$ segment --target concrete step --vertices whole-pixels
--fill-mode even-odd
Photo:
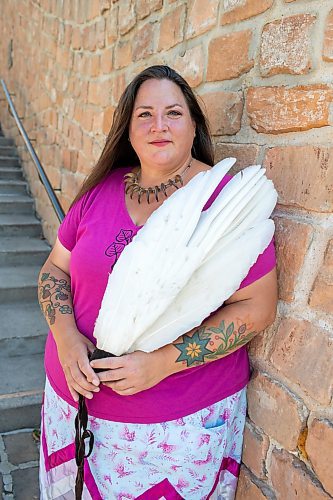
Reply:
[[[40,223],[33,215],[19,214],[0,214],[0,233],[1,237],[17,236],[21,236],[34,237],[32,236],[40,237],[42,232]]]
[[[5,145],[1,145],[1,141],[0,143],[0,156],[2,156],[9,157],[7,156],[13,157],[17,157],[17,150],[15,146]]]
[[[0,316],[1,320],[0,325],[0,346],[9,339],[9,340],[18,339],[23,339],[33,337],[45,337],[48,330],[48,326],[41,312],[37,299],[33,301],[20,304],[19,309],[17,304],[0,304]],[[39,349],[37,352],[41,352]]]
[[[0,165],[4,167],[17,166],[19,166],[19,161],[18,157],[6,156],[0,156]]]
[[[0,179],[3,180],[22,180],[23,178],[22,172],[20,168],[18,167],[1,167],[0,165]]]
[[[40,266],[19,266],[15,267],[9,266],[7,267],[0,267],[0,304],[21,303],[24,301],[28,302],[37,301],[37,281],[40,270]]]
[[[31,265],[42,266],[46,259],[50,251],[50,248],[46,241],[38,238],[23,237],[21,232],[19,232],[20,236],[5,236],[0,238],[0,266]]]
[[[27,192],[27,183],[23,180],[7,180],[0,179],[0,194],[7,195],[17,195],[26,194]]]
[[[13,139],[4,137],[5,136],[0,136],[0,146],[9,146],[13,147],[14,145],[14,143]]]
[[[33,211],[33,200],[27,195],[4,195],[0,194],[0,214],[31,214]]]
[[[44,384],[39,384],[39,388],[34,390],[26,391],[20,391],[16,393],[4,394],[0,398],[0,432],[7,432],[19,429],[32,428],[39,428],[41,420],[40,416],[41,412],[41,408],[44,386]],[[40,372],[40,377],[45,376],[41,370]],[[19,361],[23,363],[24,359]],[[9,376],[7,372],[5,376]]]

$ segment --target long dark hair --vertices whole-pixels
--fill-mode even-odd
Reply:
[[[114,113],[113,120],[104,148],[98,161],[93,169],[84,182],[73,203],[83,196],[86,192],[98,184],[112,170],[125,166],[135,166],[139,164],[139,159],[128,139],[129,133],[129,126],[136,96],[140,87],[146,80],[153,79],[167,79],[173,82],[179,86],[183,94],[188,106],[192,120],[195,122],[196,130],[196,135],[193,142],[192,151],[192,157],[209,165],[212,166],[214,162],[213,146],[210,135],[208,122],[191,88],[185,80],[173,69],[164,65],[154,65],[144,70],[140,73],[128,84],[121,97],[118,105]]]

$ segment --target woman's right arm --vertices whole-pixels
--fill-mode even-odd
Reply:
[[[79,332],[75,320],[72,301],[69,266],[71,253],[57,239],[55,245],[40,272],[38,283],[38,299],[43,314],[50,327],[57,346],[59,359],[63,369],[69,389],[74,400],[78,402],[78,395],[81,394],[90,399],[93,397],[93,392],[98,392],[99,379],[89,364],[88,353],[94,351],[94,346],[92,342]]]

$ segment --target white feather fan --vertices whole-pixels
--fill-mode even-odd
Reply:
[[[264,175],[265,171],[259,165],[248,167],[232,178],[215,200],[209,209],[201,211],[223,177],[235,162],[235,158],[226,158],[208,171],[199,173],[185,186],[175,192],[152,214],[133,240],[123,251],[110,275],[94,330],[98,348],[119,355],[139,349],[149,352],[171,342],[200,323],[236,291],[258,256],[268,245],[274,233],[274,222],[268,219],[276,203],[277,195],[272,183]]]

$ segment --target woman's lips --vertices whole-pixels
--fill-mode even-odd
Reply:
[[[160,147],[161,147],[165,146],[171,142],[172,141],[155,141],[153,142],[149,143],[153,145],[155,146]]]

